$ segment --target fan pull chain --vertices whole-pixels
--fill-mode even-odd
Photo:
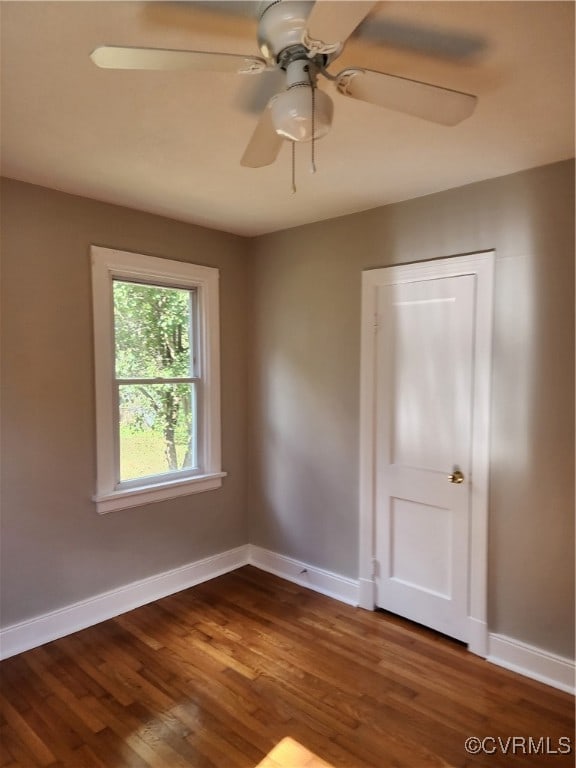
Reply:
[[[292,194],[296,194],[297,190],[296,185],[295,156],[295,150],[296,142],[292,141],[291,144],[291,190]]]
[[[315,85],[314,79],[310,68],[309,66],[308,72],[311,89],[311,126],[312,130],[311,147],[311,167],[310,169],[311,173],[316,173],[315,152],[315,137],[316,129],[315,122],[316,114]]]
[[[315,87],[316,86],[312,85],[312,122],[312,130],[311,153],[311,172],[316,174],[315,149],[315,117],[316,113],[315,94]]]

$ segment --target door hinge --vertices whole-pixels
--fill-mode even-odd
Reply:
[[[374,558],[372,561],[372,578],[375,579],[379,577],[380,575],[380,565],[378,560]]]
[[[375,311],[373,319],[373,324],[374,332],[378,331],[380,327],[380,315],[377,311],[376,313]]]

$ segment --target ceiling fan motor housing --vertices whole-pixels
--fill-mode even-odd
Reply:
[[[314,3],[306,0],[269,0],[260,4],[259,11],[258,44],[263,55],[269,63],[275,64],[281,52],[290,46],[301,45],[305,30],[308,17]]]

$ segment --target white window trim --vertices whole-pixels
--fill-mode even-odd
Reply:
[[[97,493],[92,497],[100,514],[218,488],[226,475],[221,468],[220,377],[219,326],[219,271],[213,268],[91,245],[95,371],[97,462]],[[172,474],[165,480],[120,488],[116,478],[116,443],[113,386],[114,376],[114,324],[112,290],[112,282],[115,278],[144,281],[154,284],[194,289],[198,291],[201,318],[199,340],[201,358],[203,362],[203,390],[201,421],[199,432],[199,451],[202,457],[201,473],[177,477]]]

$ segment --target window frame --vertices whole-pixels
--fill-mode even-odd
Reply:
[[[96,423],[97,490],[92,498],[100,514],[218,488],[222,485],[221,452],[219,319],[219,269],[92,245],[90,251],[92,270]],[[197,451],[200,461],[200,467],[193,471],[189,469],[120,482],[119,477],[119,421],[116,397],[113,286],[113,280],[124,280],[145,284],[194,290],[198,323],[196,342],[201,367],[197,390],[199,420],[197,426]]]

